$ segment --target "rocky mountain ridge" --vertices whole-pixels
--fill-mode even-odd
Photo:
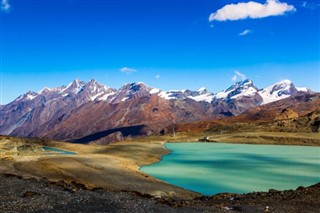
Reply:
[[[54,88],[45,88],[39,92],[29,92],[20,96],[11,103],[1,106],[0,134],[7,135],[30,137],[45,137],[62,140],[73,140],[109,130],[133,126],[140,126],[139,131],[128,135],[147,135],[157,133],[165,126],[175,123],[183,123],[221,118],[238,115],[252,108],[304,93],[314,93],[306,88],[297,88],[288,80],[280,82],[264,89],[257,89],[251,80],[240,81],[223,91],[215,94],[202,88],[197,91],[187,90],[180,90],[163,91],[159,89],[150,87],[141,82],[126,84],[117,90],[92,80],[86,83],[76,79],[68,85]]]
[[[197,91],[193,91],[188,89],[184,90],[174,90],[164,91],[157,88],[152,88],[141,82],[130,83],[126,84],[119,89],[114,89],[99,83],[93,79],[86,83],[78,79],[76,79],[66,86],[64,86],[53,88],[45,88],[38,92],[30,91],[20,96],[12,102],[8,104],[12,104],[14,102],[32,100],[39,97],[44,97],[48,100],[56,100],[68,96],[80,95],[87,101],[96,101],[121,102],[131,98],[132,95],[139,92],[140,95],[157,94],[161,97],[168,100],[176,99],[181,100],[189,98],[199,102],[204,101],[211,103],[212,101],[222,99],[226,100],[231,99],[236,99],[244,97],[250,97],[258,95],[262,100],[261,105],[276,101],[296,94],[299,92],[305,92],[312,93],[312,90],[304,87],[297,87],[289,80],[284,80],[262,89],[258,89],[253,83],[253,81],[248,79],[234,83],[227,89],[215,94],[209,91],[204,86]]]

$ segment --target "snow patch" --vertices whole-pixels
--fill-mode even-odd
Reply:
[[[107,99],[111,96],[115,94],[113,91],[112,93],[108,93],[102,96],[97,99],[99,101],[107,101]]]
[[[222,91],[218,93],[214,96],[218,99],[226,99],[230,93],[232,91],[226,92],[227,91]]]
[[[305,87],[296,87],[297,90],[303,92],[308,92],[311,90]]]
[[[234,99],[245,96],[245,97],[249,97],[253,96],[257,93],[257,89],[256,89],[252,87],[247,88],[249,89],[244,90],[240,93],[236,95],[231,97],[233,99]]]
[[[125,97],[120,101],[123,102],[129,99],[129,97]]]
[[[201,87],[198,91],[198,92],[202,92],[206,90],[206,88],[205,87]]]
[[[188,98],[192,99],[198,102],[202,102],[203,101],[211,103],[214,98],[214,95],[213,95],[209,93],[205,93],[207,94],[202,94],[198,96],[193,96],[195,97],[191,96],[188,96]]]
[[[261,104],[262,105],[277,101],[283,99],[290,97],[295,88],[290,80],[285,80],[267,87],[264,89],[258,92],[258,94],[262,97],[263,101]]]
[[[176,97],[172,96],[172,92],[167,92],[163,91],[159,93],[159,95],[160,97],[165,99],[167,100],[178,99]]]
[[[153,88],[150,92],[150,94],[156,94],[160,92],[160,89],[156,88]]]
[[[27,94],[26,98],[30,100],[32,100],[38,96],[39,95],[35,95]]]
[[[104,92],[99,92],[101,93],[97,93],[97,94],[90,97],[90,100],[93,101],[98,97],[104,94]]]

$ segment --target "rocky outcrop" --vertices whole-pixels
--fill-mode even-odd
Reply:
[[[277,120],[281,120],[295,118],[299,117],[299,114],[296,112],[288,108],[284,109],[283,109],[280,114],[281,115],[279,115],[274,119]]]

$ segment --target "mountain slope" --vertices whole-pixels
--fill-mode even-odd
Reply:
[[[258,93],[262,98],[262,105],[286,98],[291,97],[289,96],[295,95],[297,94],[299,90],[294,86],[292,82],[288,80],[284,80],[276,84],[274,84],[264,89],[259,91]]]
[[[314,93],[310,94],[301,92],[294,96],[264,105],[251,108],[239,116],[228,117],[206,121],[195,122],[176,125],[176,131],[183,132],[204,132],[209,130],[218,133],[232,131],[238,132],[241,131],[253,131],[259,129],[265,131],[280,131],[303,132],[312,132],[319,131],[320,119],[319,115],[320,103],[320,93]]]
[[[110,88],[93,80],[86,83],[79,80],[75,80],[68,85],[54,88],[45,88],[39,92],[29,92],[20,96],[9,104],[1,106],[0,134],[19,136],[45,137],[63,140],[73,140],[108,130],[133,126],[142,126],[140,133],[146,135],[157,133],[166,126],[176,123],[184,123],[236,116],[246,112],[257,110],[256,107],[267,105],[281,99],[287,98],[288,103],[299,103],[288,98],[301,94],[313,94],[310,90],[303,88],[297,88],[289,81],[280,82],[264,89],[258,89],[250,79],[238,82],[221,92],[214,94],[201,87],[198,91],[186,90],[180,91],[176,90],[166,91],[150,87],[141,82],[126,84],[118,90]]]

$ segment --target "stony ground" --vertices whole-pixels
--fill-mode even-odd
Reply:
[[[169,212],[220,212],[212,207],[182,207],[176,208],[170,205],[164,204],[149,196],[145,196],[132,192],[114,192],[101,189],[86,190],[84,186],[80,184],[67,184],[62,181],[54,183],[44,179],[39,180],[33,179],[25,180],[15,176],[7,175],[0,175],[0,212],[87,212]]]
[[[270,190],[270,192],[261,193],[259,192],[242,195],[226,194],[222,194],[210,197],[205,196],[190,200],[180,200],[157,198],[135,192],[108,191],[103,189],[99,189],[87,190],[84,185],[73,183],[68,184],[62,181],[56,182],[51,182],[46,179],[23,179],[19,177],[10,175],[0,175],[0,212],[102,212],[194,212],[246,212],[251,213],[266,212],[267,205],[269,212],[277,212],[304,213],[319,212],[320,206],[319,200],[320,196],[320,183],[311,187],[301,187],[296,190],[280,191]]]

